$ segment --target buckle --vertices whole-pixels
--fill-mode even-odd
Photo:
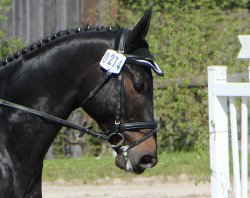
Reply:
[[[111,147],[115,149],[121,147],[124,143],[124,136],[120,133],[113,133],[110,135],[109,136],[107,141],[110,143]]]

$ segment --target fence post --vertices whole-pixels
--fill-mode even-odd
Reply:
[[[227,82],[227,66],[210,66],[208,69],[208,89],[209,111],[209,122],[210,144],[210,156],[211,178],[211,193],[212,197],[220,198],[221,197],[229,197],[230,193],[229,166],[229,158],[228,125],[228,119],[227,115],[228,111],[227,102],[227,97],[217,97],[215,94],[215,84],[223,83]]]
[[[240,170],[239,152],[238,139],[237,120],[236,98],[236,97],[231,96],[230,98],[229,96],[230,118],[231,133],[232,151],[233,166],[234,184],[234,190],[235,198],[241,198],[241,189]]]
[[[242,158],[241,167],[242,173],[241,177],[242,185],[242,198],[247,198],[248,196],[248,107],[247,109],[249,98],[247,97],[242,97],[242,125],[242,133],[241,142]],[[248,67],[248,80],[250,83],[250,67]]]
[[[241,195],[242,193],[242,198],[247,198],[248,196],[248,99],[250,98],[246,97],[242,97],[241,112],[242,116],[241,117],[241,156],[241,178],[242,190]]]

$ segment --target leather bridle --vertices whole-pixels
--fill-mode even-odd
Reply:
[[[10,107],[16,109],[29,113],[54,123],[62,126],[80,131],[80,135],[86,134],[108,141],[115,150],[119,153],[127,154],[127,152],[139,144],[143,142],[158,133],[158,129],[155,121],[136,122],[124,123],[122,122],[124,111],[124,94],[123,73],[122,71],[117,75],[110,73],[106,71],[104,76],[99,81],[92,91],[88,95],[81,103],[82,108],[102,87],[105,84],[113,77],[117,77],[118,85],[118,92],[116,112],[115,121],[115,128],[113,131],[97,132],[85,127],[78,125],[72,123],[62,119],[46,113],[17,104],[1,99],[0,100],[0,106]],[[128,35],[129,30],[123,29],[120,39],[118,50],[118,52],[123,54],[127,57],[125,64],[127,63],[139,65],[147,67],[147,61],[152,62],[149,59],[129,54],[124,54],[125,42]],[[127,131],[131,132],[135,131],[139,132],[144,133],[143,137],[137,140],[125,145],[125,139],[123,135],[123,131]],[[143,128],[151,131],[148,132],[144,132]]]

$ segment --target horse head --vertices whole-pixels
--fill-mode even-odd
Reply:
[[[90,100],[84,101],[83,108],[89,115],[95,119],[101,128],[109,137],[109,142],[117,153],[116,160],[116,165],[124,170],[135,173],[140,174],[147,168],[155,166],[157,162],[157,145],[156,136],[157,128],[154,120],[153,109],[153,80],[151,68],[159,75],[163,75],[156,64],[152,61],[152,57],[149,50],[149,46],[145,38],[149,28],[151,16],[151,10],[148,10],[132,30],[121,30],[120,36],[116,38],[114,45],[117,51],[125,55],[128,58],[119,74],[111,74],[111,78],[107,82],[100,85],[101,87]]]

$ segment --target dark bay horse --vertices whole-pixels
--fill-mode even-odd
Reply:
[[[44,156],[62,126],[46,118],[47,114],[63,119],[67,119],[71,112],[81,106],[98,124],[107,138],[117,152],[116,165],[124,170],[138,174],[142,173],[146,168],[153,167],[157,162],[156,126],[153,114],[153,80],[151,70],[152,68],[158,75],[162,75],[161,71],[152,60],[145,37],[149,27],[151,16],[151,10],[148,10],[132,30],[106,27],[86,27],[61,31],[36,43],[10,56],[2,62],[0,69],[0,98],[2,102],[7,101],[22,106],[16,108],[0,105],[0,198],[31,197],[42,197],[41,186],[41,179]],[[112,55],[114,60],[107,60],[107,49],[115,50],[126,57],[125,64],[114,63],[115,59],[120,60],[115,54]],[[112,73],[110,69],[100,67],[101,59],[121,68],[117,73]],[[37,112],[44,112],[45,116],[36,116],[23,110],[22,108],[27,107]]]

